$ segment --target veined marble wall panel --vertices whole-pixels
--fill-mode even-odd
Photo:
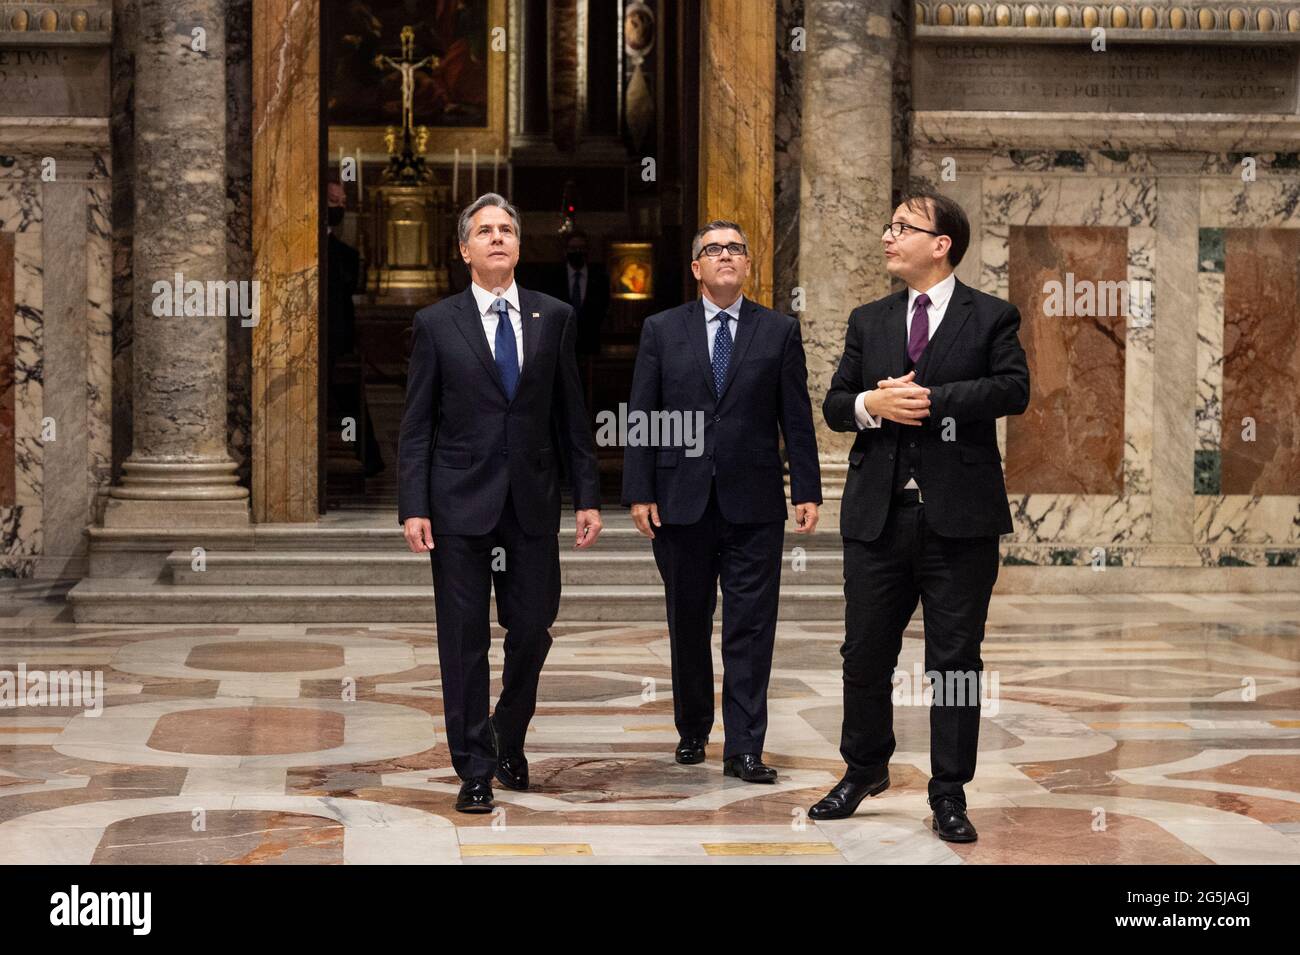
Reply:
[[[1295,342],[1300,339],[1300,277],[1294,251],[1300,248],[1288,238],[1241,235],[1242,255],[1263,254],[1277,262],[1257,269],[1259,278],[1242,277],[1242,296],[1253,296],[1254,309],[1225,329],[1224,310],[1233,308],[1225,271],[1225,237],[1232,230],[1300,230],[1300,157],[1292,153],[1259,153],[1255,179],[1242,181],[1242,154],[1209,152],[1181,157],[1172,174],[1198,181],[1200,240],[1196,289],[1197,389],[1188,411],[1195,423],[1196,453],[1186,466],[1188,485],[1196,487],[1194,544],[1202,565],[1295,565],[1300,544],[1300,480],[1293,448],[1300,439],[1300,369]],[[1011,299],[1010,248],[1014,226],[1087,226],[1127,228],[1126,272],[1131,283],[1153,285],[1159,264],[1155,226],[1160,212],[1157,177],[1172,173],[1166,155],[1142,150],[959,148],[950,142],[919,142],[913,146],[912,183],[956,195],[952,174],[963,177],[962,194],[975,192],[969,178],[978,178],[980,224],[971,246],[979,251],[979,288]],[[1011,493],[1015,532],[1002,542],[1005,563],[1126,565],[1141,563],[1144,549],[1150,545],[1154,471],[1152,423],[1158,382],[1153,377],[1155,329],[1160,317],[1159,301],[1152,299],[1147,319],[1131,315],[1125,326],[1123,483],[1119,494]],[[1270,349],[1270,367],[1254,371],[1270,380],[1240,394],[1279,429],[1261,460],[1251,459],[1251,484],[1225,495],[1219,453],[1228,426],[1240,433],[1240,418],[1249,413],[1227,407],[1226,389],[1247,380],[1225,362],[1225,339],[1243,333]],[[999,434],[1010,475],[1014,476],[1015,449],[1007,447],[1008,418],[999,421]]]
[[[12,308],[5,319],[12,329],[12,353],[8,368],[12,376],[13,430],[12,504],[0,507],[0,575],[30,577],[41,549],[42,503],[42,445],[41,441],[42,373],[40,357],[43,307],[42,219],[38,187],[28,180],[0,180],[0,231],[7,233],[13,249]],[[39,168],[34,164],[24,164],[31,169]]]
[[[0,508],[12,508],[15,503],[16,478],[15,469],[14,407],[15,362],[14,281],[14,240],[12,234],[0,230]]]
[[[0,576],[79,574],[85,553],[84,527],[94,519],[95,500],[109,486],[111,463],[111,275],[109,237],[110,172],[102,120],[9,119],[0,134],[11,163],[0,168],[0,261],[7,257],[12,271],[7,294],[0,291],[0,309],[5,331],[0,336],[0,392],[9,385],[9,397],[1,399],[0,430]],[[44,182],[42,172],[53,169],[56,180]],[[87,149],[89,139],[101,144]]]
[[[1295,565],[1300,544],[1300,470],[1295,462],[1300,394],[1297,340],[1300,335],[1300,279],[1296,251],[1300,237],[1300,157],[1295,154],[1259,155],[1253,177],[1243,175],[1242,156],[1220,157],[1215,176],[1203,178],[1200,185],[1197,430],[1198,440],[1195,467],[1195,536],[1203,563],[1214,565]],[[1242,440],[1245,417],[1254,418],[1256,443]],[[1254,266],[1256,256],[1273,260],[1268,269]],[[1256,328],[1264,341],[1250,341]]]

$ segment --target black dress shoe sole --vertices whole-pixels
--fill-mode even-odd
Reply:
[[[724,776],[739,778],[743,781],[758,784],[774,784],[777,780],[776,773],[770,776],[747,778],[737,771],[724,764]]]
[[[863,794],[864,795],[850,806],[846,805],[842,810],[831,812],[826,812],[814,814],[812,810],[809,811],[809,817],[814,819],[825,820],[846,819],[854,815],[862,802],[867,798],[876,796],[888,789],[890,785],[890,780],[886,778]]]
[[[492,812],[495,807],[491,804],[479,804],[461,805],[459,804],[455,806],[456,811],[468,814],[484,814]]]
[[[932,819],[932,829],[939,837],[945,841],[957,843],[969,843],[977,841],[977,834],[963,835],[958,836],[954,835],[946,834],[940,831],[936,821]]]
[[[706,759],[704,752],[697,755],[693,754],[687,755],[675,754],[675,760],[678,764],[687,765],[693,765],[703,763]]]

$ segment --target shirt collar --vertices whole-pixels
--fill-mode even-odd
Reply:
[[[497,297],[474,282],[470,283],[480,315],[486,315],[490,310]],[[505,299],[514,311],[521,314],[517,285],[513,279],[511,285],[506,289],[501,297]]]
[[[730,305],[722,308],[715,304],[707,297],[702,295],[701,300],[703,304],[706,322],[713,320],[717,313],[721,311],[727,312],[731,319],[738,320],[743,300],[743,293]]]
[[[912,313],[917,298],[923,292],[929,297],[931,309],[939,313],[943,312],[956,287],[955,273],[951,273],[945,278],[928,289],[918,290],[908,286],[908,314]]]

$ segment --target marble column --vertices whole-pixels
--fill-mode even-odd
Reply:
[[[828,500],[833,500],[842,488],[852,435],[832,432],[825,424],[819,409],[842,353],[848,313],[855,307],[890,293],[890,278],[884,269],[878,232],[892,213],[893,164],[892,89],[895,48],[891,0],[805,0],[806,50],[803,77],[799,276],[804,302],[801,318],[819,448],[823,458],[823,484]]]
[[[237,485],[236,465],[227,451],[226,324],[234,319],[217,316],[155,316],[156,281],[174,285],[178,272],[185,281],[226,281],[225,83],[225,4],[220,0],[140,0],[135,65],[135,229],[132,262],[134,278],[133,451],[123,463],[122,483],[111,489],[103,524],[110,527],[238,525],[249,521],[248,491]],[[199,36],[205,49],[193,49]]]
[[[699,171],[699,221],[719,218],[734,220],[745,228],[750,247],[751,271],[745,293],[763,304],[771,305],[773,298],[773,214],[776,72],[776,0],[705,0],[701,13]]]

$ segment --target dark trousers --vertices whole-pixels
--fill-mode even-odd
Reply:
[[[881,535],[872,542],[844,539],[846,637],[842,648],[844,708],[841,749],[850,777],[862,780],[878,778],[895,750],[892,716],[892,679],[907,624],[920,599],[923,611],[926,672],[944,673],[945,685],[936,687],[930,714],[931,746],[930,802],[942,795],[955,797],[965,805],[963,785],[973,778],[976,762],[980,714],[978,689],[982,664],[980,653],[991,592],[999,572],[998,537],[946,538],[933,533],[926,524],[923,504],[894,502]],[[972,686],[958,675],[974,673],[974,692],[942,694],[947,685],[960,690]]]
[[[722,706],[725,735],[724,758],[744,753],[762,753],[767,725],[767,693],[774,645],[784,532],[784,522],[734,524],[721,517],[714,488],[701,520],[691,525],[666,524],[654,529],[653,552],[664,584],[670,640],[675,724],[680,736],[708,738],[714,722],[714,689],[711,641],[719,578],[723,596],[722,645],[723,677]]]
[[[498,622],[505,630],[502,688],[494,714],[500,745],[505,750],[521,749],[536,706],[538,677],[552,642],[549,631],[558,611],[561,586],[557,535],[530,536],[522,532],[509,495],[495,530],[485,535],[437,535],[431,557],[434,586],[437,635],[447,739],[454,768],[460,778],[489,777],[495,772],[496,762],[489,725],[490,593],[495,586]]]

